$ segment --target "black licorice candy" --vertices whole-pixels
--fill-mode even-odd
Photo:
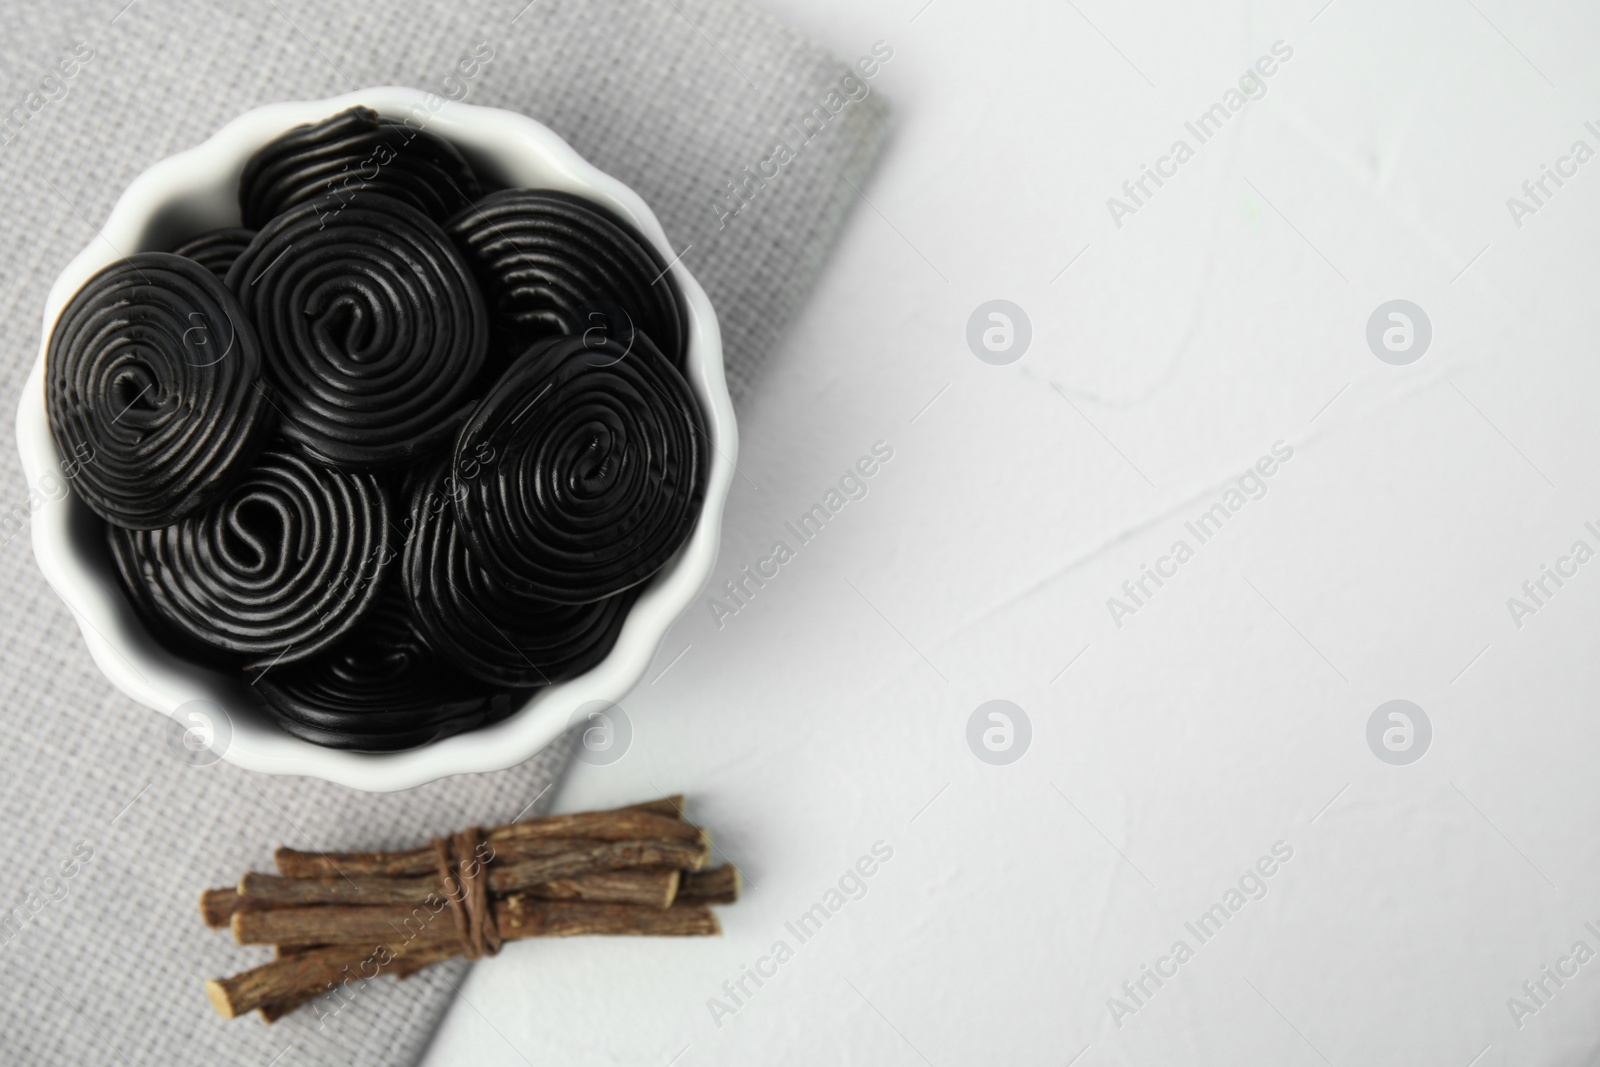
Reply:
[[[205,267],[220,279],[225,279],[230,268],[255,236],[255,231],[238,227],[229,227],[208,231],[193,238],[174,250],[174,254],[190,258]]]
[[[575,677],[600,663],[613,648],[637,593],[633,590],[581,605],[556,604],[521,594],[491,579],[470,555],[456,526],[455,507],[465,483],[478,477],[492,477],[493,456],[457,471],[442,463],[430,478],[418,479],[411,492],[402,578],[419,627],[430,644],[475,678],[506,687],[546,686]]]
[[[440,223],[482,195],[481,182],[453,144],[415,125],[382,118],[372,109],[357,106],[317,122],[293,128],[258,150],[245,165],[238,194],[245,226],[258,229],[291,208],[306,204],[318,218],[330,219],[373,194],[402,200]]]
[[[266,376],[277,392],[285,435],[324,464],[353,469],[385,469],[410,463],[446,446],[465,417],[487,345],[487,321],[482,299],[462,259],[440,229],[414,208],[388,197],[371,196],[327,222],[311,206],[303,205],[275,218],[260,231],[227,276],[261,340]]]
[[[504,189],[487,195],[449,220],[444,229],[461,249],[483,290],[494,332],[493,359],[501,363],[511,361],[536,342],[556,336],[581,335],[627,343],[635,331],[646,333],[675,367],[682,371],[687,347],[686,322],[668,266],[642,237],[600,206],[567,193],[550,190]]]
[[[396,577],[390,577],[371,614],[340,641],[312,660],[264,672],[254,686],[269,717],[289,734],[325,747],[362,751],[393,751],[416,747],[506,718],[520,702],[522,694],[498,689],[466,676],[434,651],[418,631]]]
[[[205,649],[248,670],[264,670],[306,659],[341,639],[372,607],[380,580],[399,551],[391,545],[390,510],[385,491],[374,475],[339,471],[314,464],[298,453],[271,448],[261,454],[239,483],[212,506],[164,529],[139,531],[110,527],[110,542],[122,582],[144,616],[183,645]]]
[[[641,333],[630,352],[611,342],[591,347],[580,337],[563,337],[537,345],[522,356],[491,389],[462,428],[455,447],[456,468],[487,452],[494,456],[491,474],[464,482],[455,514],[472,554],[492,579],[521,593],[557,603],[584,604],[615,595],[651,577],[680,548],[694,526],[704,494],[707,469],[703,416],[687,384]]]
[[[140,253],[115,262],[87,281],[63,310],[52,332],[46,360],[46,400],[51,430],[61,454],[79,464],[73,487],[90,508],[109,522],[132,530],[165,527],[207,505],[239,477],[264,442],[276,415],[262,380],[262,363],[255,334],[235,298],[212,273],[194,261],[168,253]]]

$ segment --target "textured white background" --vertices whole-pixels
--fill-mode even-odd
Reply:
[[[877,439],[895,451],[869,488],[719,631],[708,608],[682,619],[627,709],[632,748],[612,766],[574,766],[557,808],[576,810],[681,790],[748,881],[720,940],[523,942],[476,968],[433,1046],[430,1064],[1006,1063],[1495,1065],[1592,1063],[1600,1044],[1600,960],[1588,963],[1518,1028],[1506,1000],[1600,924],[1596,700],[1600,561],[1591,562],[1518,630],[1505,602],[1600,520],[1594,293],[1600,160],[1590,162],[1518,229],[1505,200],[1600,122],[1600,16],[1586,4],[1460,0],[1189,4],[893,2],[767,0],[767,8],[850,59],[885,39],[896,54],[873,84],[896,104],[895,135],[816,293],[748,406],[717,584],[752,562]],[[1281,439],[1295,458],[1135,616],[1116,628],[1104,604],[1244,471]],[[1295,51],[1254,101],[1119,230],[1104,203],[1280,39]],[[1372,309],[1397,296],[1421,304],[1434,324],[1432,349],[1407,368],[1379,363],[1363,339]],[[1032,348],[1010,367],[981,364],[963,339],[969,313],[991,297],[1017,302],[1033,320]],[[1366,746],[1368,715],[1393,697],[1424,707],[1435,735],[1420,763],[1389,767]],[[966,747],[968,715],[996,697],[1026,709],[1034,738],[1019,763],[989,767]],[[880,839],[894,857],[804,946],[784,929]],[[1184,929],[1280,839],[1294,855],[1207,945]],[[1196,955],[1119,1028],[1106,1002],[1182,937]],[[781,938],[798,951],[720,1028],[706,1003]]]

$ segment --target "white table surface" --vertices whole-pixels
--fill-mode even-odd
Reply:
[[[522,942],[475,968],[437,1037],[428,1064],[1280,1064],[1493,1066],[1592,1062],[1600,1043],[1600,960],[1577,964],[1574,942],[1600,953],[1598,561],[1588,561],[1518,626],[1506,601],[1600,526],[1596,281],[1600,160],[1589,161],[1517,226],[1506,201],[1581,138],[1600,152],[1600,15],[1590,4],[1460,0],[1124,5],[1101,0],[765,2],[778,15],[848,58],[884,39],[895,53],[873,84],[896,105],[895,134],[816,292],[748,407],[716,585],[752,564],[878,440],[894,458],[720,630],[704,604],[669,633],[650,678],[626,703],[632,747],[612,765],[575,765],[556,807],[576,811],[681,791],[748,882],[719,939]],[[1278,40],[1294,50],[1253,100],[1117,228],[1105,203],[1176,139]],[[1016,302],[1032,320],[1032,346],[1011,366],[981,363],[964,340],[968,315],[993,297]],[[1394,297],[1416,302],[1433,323],[1431,348],[1410,366],[1381,363],[1364,339],[1369,314]],[[1368,748],[1368,717],[1389,699],[1415,701],[1434,729],[1423,759],[1391,766]],[[995,698],[1024,708],[1033,736],[1020,761],[989,766],[967,747],[968,717]],[[1280,440],[1294,455],[1205,545],[1185,529]],[[1293,855],[1204,943],[1188,929],[1276,844]],[[803,943],[788,928],[879,842],[893,855]],[[1105,603],[1181,538],[1196,552],[1119,627]],[[728,1015],[710,1002],[756,965],[772,974]],[[1129,999],[1147,964],[1175,974]],[[760,963],[781,939],[793,957]]]

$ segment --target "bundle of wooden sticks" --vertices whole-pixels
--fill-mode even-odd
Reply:
[[[682,795],[614,810],[543,817],[485,829],[473,828],[404,851],[323,853],[280,848],[273,855],[279,874],[246,873],[236,887],[203,891],[199,908],[208,927],[229,927],[239,944],[276,946],[276,959],[231,977],[206,981],[211,1004],[227,1019],[256,1010],[270,1023],[339,985],[390,973],[402,979],[433,963],[460,955],[473,959],[496,953],[504,941],[534,937],[597,935],[708,936],[721,932],[709,905],[733,903],[740,894],[740,877],[732,865],[706,869],[711,847],[709,832],[684,820]]]

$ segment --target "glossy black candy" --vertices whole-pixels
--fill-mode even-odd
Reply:
[[[590,201],[552,190],[506,189],[487,195],[446,222],[446,231],[462,250],[483,290],[493,327],[492,359],[504,365],[534,343],[554,336],[579,335],[608,338],[626,345],[636,330],[648,335],[676,368],[683,369],[686,347],[686,320],[667,266],[641,236]]]
[[[374,110],[355,106],[316,123],[298,126],[265,145],[247,163],[240,181],[239,197],[245,226],[258,229],[284,211],[305,204],[319,217],[330,220],[373,194],[400,199],[439,223],[482,195],[481,184],[470,166],[451,143],[411,124],[380,118]]]
[[[258,341],[238,303],[213,274],[194,261],[168,253],[140,253],[113,263],[90,279],[70,300],[52,331],[46,363],[46,399],[52,433],[62,456],[79,465],[73,486],[91,509],[110,523],[133,529],[162,528],[208,504],[242,474],[269,432],[275,414],[263,385]]]
[[[253,230],[235,227],[212,230],[199,235],[175,249],[174,253],[194,260],[205,267],[220,279],[225,279],[230,268],[256,234]]]
[[[312,204],[295,208],[269,222],[235,263],[227,279],[260,336],[267,378],[277,390],[286,436],[322,463],[349,469],[381,469],[412,463],[449,444],[467,411],[487,344],[487,322],[481,296],[462,259],[439,228],[409,204],[373,194],[329,220],[320,219]]]
[[[492,580],[525,595],[563,604],[586,604],[612,596],[651,577],[692,532],[704,494],[707,469],[703,416],[685,381],[641,334],[630,353],[610,341],[593,348],[580,337],[560,337],[529,349],[491,389],[462,428],[454,451],[456,471],[487,454],[494,456],[487,474],[463,482],[456,514],[471,553]]]
[[[340,472],[310,462],[298,453],[272,448],[262,453],[240,482],[212,506],[169,527],[147,532],[110,527],[110,542],[123,585],[147,620],[185,646],[202,648],[251,670],[275,668],[308,658],[341,639],[371,608],[381,579],[399,550],[385,541],[391,536],[390,511],[384,491],[374,475]]]
[[[435,653],[418,631],[397,580],[390,577],[371,614],[337,644],[308,661],[266,672],[254,686],[270,718],[289,734],[325,747],[365,751],[395,751],[422,745],[505,718],[514,710],[521,696],[470,679]]]
[[[552,684],[579,675],[601,662],[613,647],[637,593],[632,590],[582,605],[556,604],[521,594],[491,579],[470,555],[455,522],[455,503],[473,479],[493,477],[493,455],[454,471],[442,463],[428,479],[419,479],[412,490],[402,576],[418,625],[428,641],[476,679],[508,687],[528,687]]]

